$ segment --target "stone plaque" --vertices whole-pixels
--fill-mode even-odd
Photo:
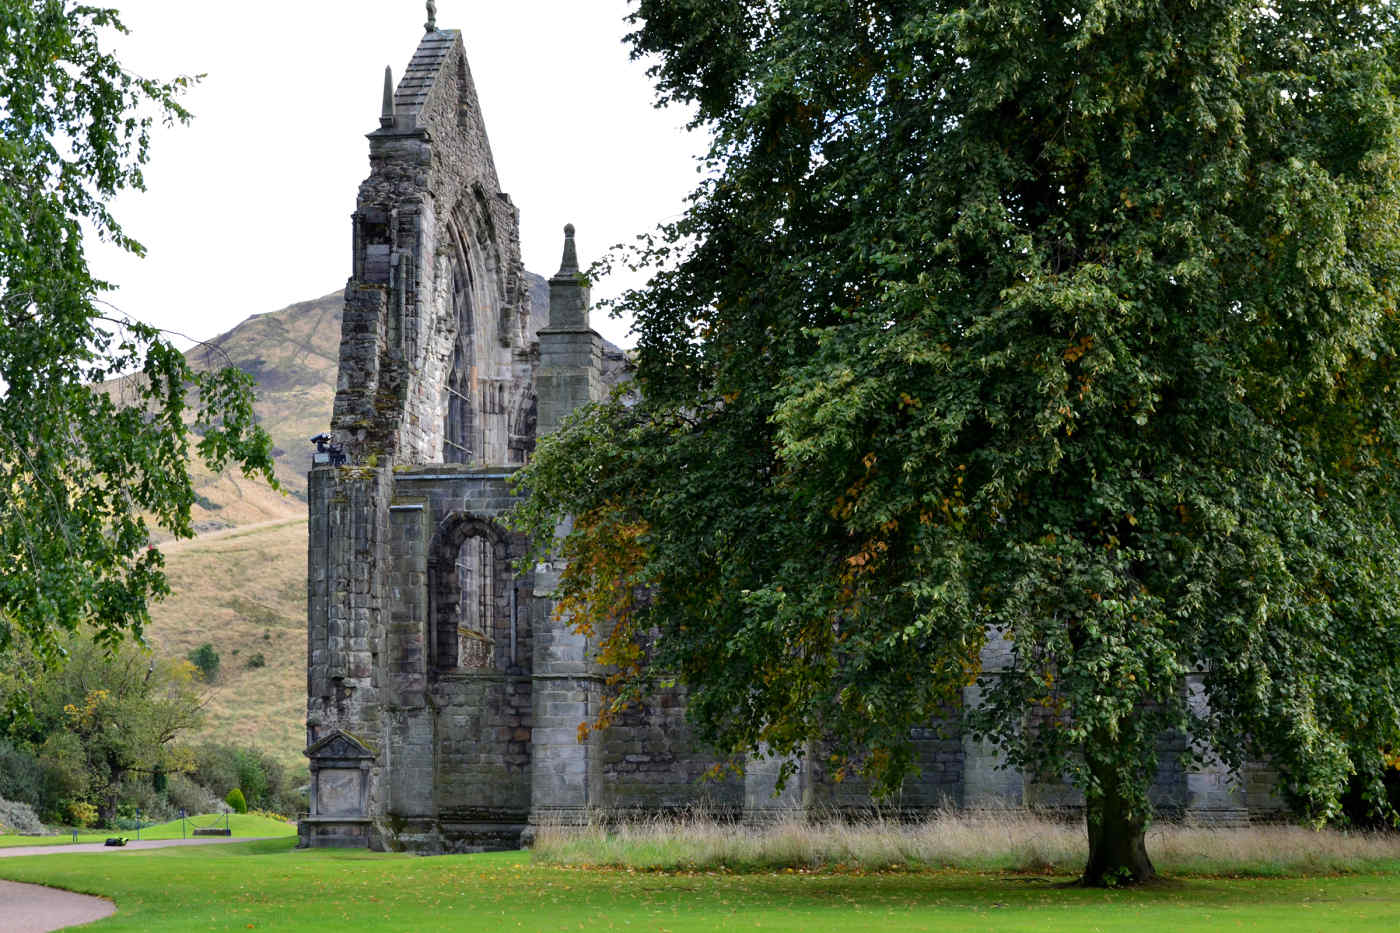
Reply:
[[[319,816],[362,816],[361,789],[362,772],[358,769],[322,768],[318,775],[318,806],[317,811]]]

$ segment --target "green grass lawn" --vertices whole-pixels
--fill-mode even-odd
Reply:
[[[62,854],[0,860],[0,878],[48,884],[115,899],[119,912],[98,926],[104,930],[438,930],[721,930],[870,931],[961,930],[1022,931],[1094,930],[1139,932],[1192,930],[1346,931],[1395,929],[1400,922],[1400,873],[1281,879],[1190,878],[1139,890],[1084,890],[1055,888],[1056,878],[959,871],[874,874],[673,874],[571,869],[532,864],[526,852],[427,858],[356,851],[296,851],[288,839],[231,845],[100,854]]]
[[[296,824],[254,814],[228,814],[228,826],[234,837],[296,836]],[[224,815],[207,814],[189,818],[184,824],[179,820],[142,828],[140,832],[140,840],[179,839],[186,835],[192,836],[194,827],[224,827]],[[0,835],[0,847],[73,844],[73,836],[69,833],[49,836]],[[136,830],[81,831],[78,837],[80,843],[102,842],[113,836],[121,836],[134,841],[138,836]]]

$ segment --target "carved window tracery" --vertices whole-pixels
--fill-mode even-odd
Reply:
[[[473,383],[475,371],[474,348],[475,337],[472,278],[468,267],[459,252],[459,256],[452,264],[451,314],[456,330],[451,367],[444,389],[444,422],[442,459],[444,463],[470,463],[481,458],[478,421]]]
[[[514,582],[508,538],[496,523],[460,514],[445,522],[435,541],[429,567],[429,583],[432,600],[432,664],[439,671],[499,670],[515,663],[509,652],[514,632],[512,614],[515,610],[512,590]]]

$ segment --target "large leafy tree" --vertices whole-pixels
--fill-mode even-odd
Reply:
[[[92,234],[139,255],[143,248],[123,232],[107,205],[123,189],[141,189],[151,126],[189,119],[177,98],[191,80],[155,81],[130,74],[101,44],[103,36],[124,30],[115,11],[58,0],[0,0],[0,563],[0,652],[23,638],[46,660],[61,652],[61,635],[90,622],[98,639],[112,644],[125,633],[140,635],[149,601],[168,592],[160,552],[147,546],[152,524],[178,535],[191,535],[190,431],[198,434],[197,453],[215,470],[231,462],[271,479],[270,441],[253,419],[249,378],[236,370],[192,372],[182,355],[158,330],[122,315],[100,300],[108,285],[92,277],[84,247]],[[118,391],[102,383],[131,372]]]
[[[909,735],[975,681],[988,637],[1010,643],[1009,669],[983,682],[965,727],[1002,745],[1014,765],[1071,780],[1086,793],[1090,883],[1151,877],[1144,836],[1159,736],[1180,729],[1232,765],[1267,756],[1293,802],[1324,819],[1351,779],[1377,791],[1388,751],[1400,747],[1400,540],[1397,530],[1396,293],[1400,256],[1400,121],[1393,2],[1001,0],[970,5],[932,0],[639,0],[634,50],[652,58],[662,99],[688,103],[714,139],[707,176],[682,219],[660,231],[641,258],[662,264],[649,286],[622,302],[636,318],[638,397],[587,412],[542,445],[525,478],[533,497],[521,517],[543,539],[569,513],[563,596],[585,626],[615,616],[602,655],[618,667],[616,707],[661,671],[675,672],[691,690],[689,712],[700,733],[732,753],[764,747],[788,756],[825,743],[888,789],[910,767]]]

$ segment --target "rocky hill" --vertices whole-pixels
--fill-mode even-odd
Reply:
[[[306,474],[310,467],[312,446],[306,440],[328,427],[335,392],[340,325],[343,308],[342,293],[334,293],[277,311],[251,317],[232,330],[191,350],[187,355],[197,368],[235,365],[255,378],[258,419],[273,438],[277,480],[286,488],[286,495],[279,495],[262,482],[246,479],[234,473],[213,474],[199,466],[194,471],[198,501],[193,517],[200,533],[305,515]]]

